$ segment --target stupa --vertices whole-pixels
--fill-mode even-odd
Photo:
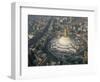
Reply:
[[[72,46],[76,46],[75,45],[68,35],[68,31],[65,27],[63,36],[59,37],[60,38],[55,38],[50,41],[48,47],[48,51],[56,57],[59,58],[63,58],[65,55],[68,56],[74,53],[76,53],[76,49]]]

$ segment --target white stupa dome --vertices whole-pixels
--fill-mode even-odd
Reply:
[[[51,49],[55,49],[62,52],[70,52],[68,51],[76,52],[76,50],[71,46],[73,45],[74,47],[74,45],[70,38],[68,37],[62,37],[58,39],[57,38],[52,40],[51,41]]]

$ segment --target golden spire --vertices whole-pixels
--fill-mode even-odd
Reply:
[[[65,27],[64,32],[64,37],[67,37],[68,35],[67,29]]]

